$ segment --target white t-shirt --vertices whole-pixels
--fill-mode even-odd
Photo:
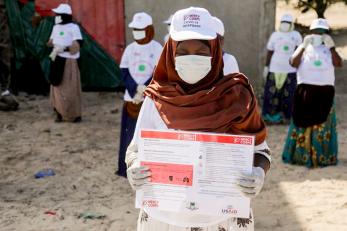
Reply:
[[[152,76],[155,65],[156,66],[161,54],[163,47],[156,41],[153,40],[147,44],[141,45],[135,42],[132,43],[127,46],[123,54],[120,65],[120,68],[128,68],[130,73],[134,80],[138,84],[143,84]],[[125,101],[133,101],[127,90],[125,91],[124,98]]]
[[[239,67],[236,59],[233,55],[226,53],[224,53],[223,58],[224,66],[223,71],[225,76],[226,75],[233,73],[238,73],[239,71]]]
[[[80,29],[78,25],[73,23],[69,23],[67,24],[63,24],[65,25],[58,24],[54,26],[50,37],[53,41],[53,44],[59,46],[68,47],[72,45],[73,41],[80,40],[82,40],[82,35]],[[60,57],[73,59],[77,59],[80,57],[80,53],[73,54],[73,55],[69,52],[65,52],[58,54]]]
[[[301,83],[316,85],[330,85],[334,86],[335,78],[334,67],[332,61],[332,55],[330,50],[325,45],[321,45],[317,47],[314,47],[310,44],[305,50],[300,63],[297,74],[297,80],[298,84],[303,84]]]
[[[165,211],[161,211],[154,209],[146,208],[145,210],[149,215],[151,217],[162,222],[177,226],[186,227],[199,226],[204,227],[214,225],[231,218],[228,216],[195,215],[191,214],[191,215]],[[162,119],[152,99],[148,97],[146,97],[143,103],[138,117],[136,126],[133,138],[133,142],[138,146],[140,137],[140,131],[143,129],[168,130],[170,130]],[[261,144],[255,146],[255,151],[258,150],[269,149],[265,141]],[[269,156],[265,156],[270,160],[271,160]]]
[[[296,72],[296,68],[292,67],[289,63],[290,58],[294,52],[296,47],[302,43],[302,36],[296,31],[292,31],[290,32],[273,32],[269,40],[267,45],[267,49],[274,52],[272,56],[270,64],[269,71],[275,73],[291,73]]]

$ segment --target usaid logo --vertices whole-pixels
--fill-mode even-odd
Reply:
[[[238,213],[237,209],[235,209],[231,206],[227,206],[227,208],[221,210],[222,213],[225,214],[237,214]]]
[[[189,15],[185,15],[183,19],[183,27],[201,27],[200,22],[201,18],[200,20],[200,15],[195,14],[191,14]]]

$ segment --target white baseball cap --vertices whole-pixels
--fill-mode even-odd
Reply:
[[[170,15],[168,19],[162,22],[165,24],[169,24],[170,25],[171,24],[173,15]]]
[[[144,12],[138,12],[140,13],[136,13],[133,17],[132,22],[129,23],[129,28],[143,29],[150,25],[154,24],[153,23],[152,17],[148,14]]]
[[[177,41],[181,41],[194,39],[207,40],[211,40],[216,38],[217,36],[214,26],[215,24],[213,18],[209,12],[205,8],[191,7],[189,8],[183,9],[176,12],[173,16],[171,25],[170,30],[170,35],[173,40]]]
[[[320,18],[314,20],[313,21],[310,26],[310,30],[317,29],[322,29],[329,30],[329,25],[326,19]]]
[[[70,5],[68,4],[61,4],[56,8],[52,9],[52,11],[58,14],[66,14],[70,15],[72,14],[72,10]]]
[[[222,36],[224,36],[225,31],[223,22],[218,18],[217,17],[213,17],[213,19],[215,23],[215,29],[216,33]]]
[[[292,22],[290,23],[294,22],[294,19],[292,15],[287,13],[285,14],[283,14],[280,20],[281,22],[285,21],[286,22]]]

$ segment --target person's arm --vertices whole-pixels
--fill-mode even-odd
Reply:
[[[264,171],[265,173],[265,175],[270,168],[271,162],[271,153],[270,149],[267,144],[266,141],[265,141],[260,144],[255,146],[254,157],[254,164],[253,162],[254,167],[261,167]]]
[[[267,173],[270,168],[270,164],[271,165],[269,160],[264,155],[257,153],[255,153],[254,156],[254,167],[260,167],[264,170],[265,174]]]
[[[146,86],[148,86],[151,81],[153,76],[152,76],[149,78],[148,79],[144,84]]]
[[[137,88],[138,84],[135,81],[131,75],[128,68],[121,68],[121,76],[123,83],[124,81],[125,86],[129,93],[132,98],[134,97],[137,92]]]
[[[73,41],[72,45],[68,47],[67,47],[63,50],[66,51],[73,55],[78,53],[80,50],[80,42],[79,44],[78,40],[74,40],[76,41]]]
[[[332,58],[332,62],[335,68],[336,67],[342,67],[342,59],[337,52],[335,48],[335,44],[334,41],[330,35],[326,34],[323,35],[323,40],[324,44],[331,52]]]
[[[302,57],[305,50],[306,49],[301,46],[299,46],[295,51],[293,55],[292,56],[289,61],[290,65],[296,68],[298,68],[301,62]]]
[[[138,148],[139,136],[141,129],[151,127],[151,122],[153,111],[153,106],[155,105],[150,105],[149,99],[144,101],[144,102],[140,110],[132,140],[127,149],[126,154],[125,161],[127,168],[127,177],[131,187],[135,190],[141,189],[144,184],[149,181],[151,176],[151,172],[149,168],[144,166],[140,166],[140,163],[138,159]]]
[[[312,37],[311,35],[307,35],[303,40],[302,44],[299,45],[292,56],[289,61],[290,65],[296,68],[298,68],[301,62],[302,57],[305,51],[305,50],[312,41]]]
[[[49,47],[53,47],[53,39],[49,39],[49,40],[46,45]]]
[[[270,65],[271,59],[273,55],[274,51],[272,50],[268,50],[267,53],[266,59],[265,66],[269,66]]]
[[[334,66],[337,67],[342,67],[343,65],[342,59],[338,53],[337,52],[335,48],[336,47],[332,47],[330,50],[332,55],[332,61]]]

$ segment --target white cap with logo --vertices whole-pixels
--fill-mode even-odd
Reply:
[[[218,18],[217,17],[213,17],[215,24],[215,29],[216,33],[222,36],[224,36],[225,31],[223,22]]]
[[[152,17],[148,14],[144,12],[138,12],[140,13],[136,13],[133,17],[132,22],[129,23],[129,28],[143,29],[147,27],[148,26],[153,24]]]
[[[322,29],[329,30],[329,25],[326,19],[320,18],[314,20],[313,21],[310,26],[310,30],[317,29]]]
[[[170,29],[170,35],[173,40],[177,41],[181,41],[194,39],[207,40],[211,40],[217,37],[216,31],[214,27],[215,24],[213,18],[209,12],[205,8],[191,7],[189,8],[183,9],[176,12],[173,16]]]
[[[292,15],[287,13],[285,15],[284,13],[281,17],[280,21],[283,22],[292,22],[290,23],[294,22],[294,19]]]
[[[68,4],[61,4],[56,8],[52,9],[52,11],[58,14],[66,14],[70,15],[72,14],[72,10],[70,5]]]

